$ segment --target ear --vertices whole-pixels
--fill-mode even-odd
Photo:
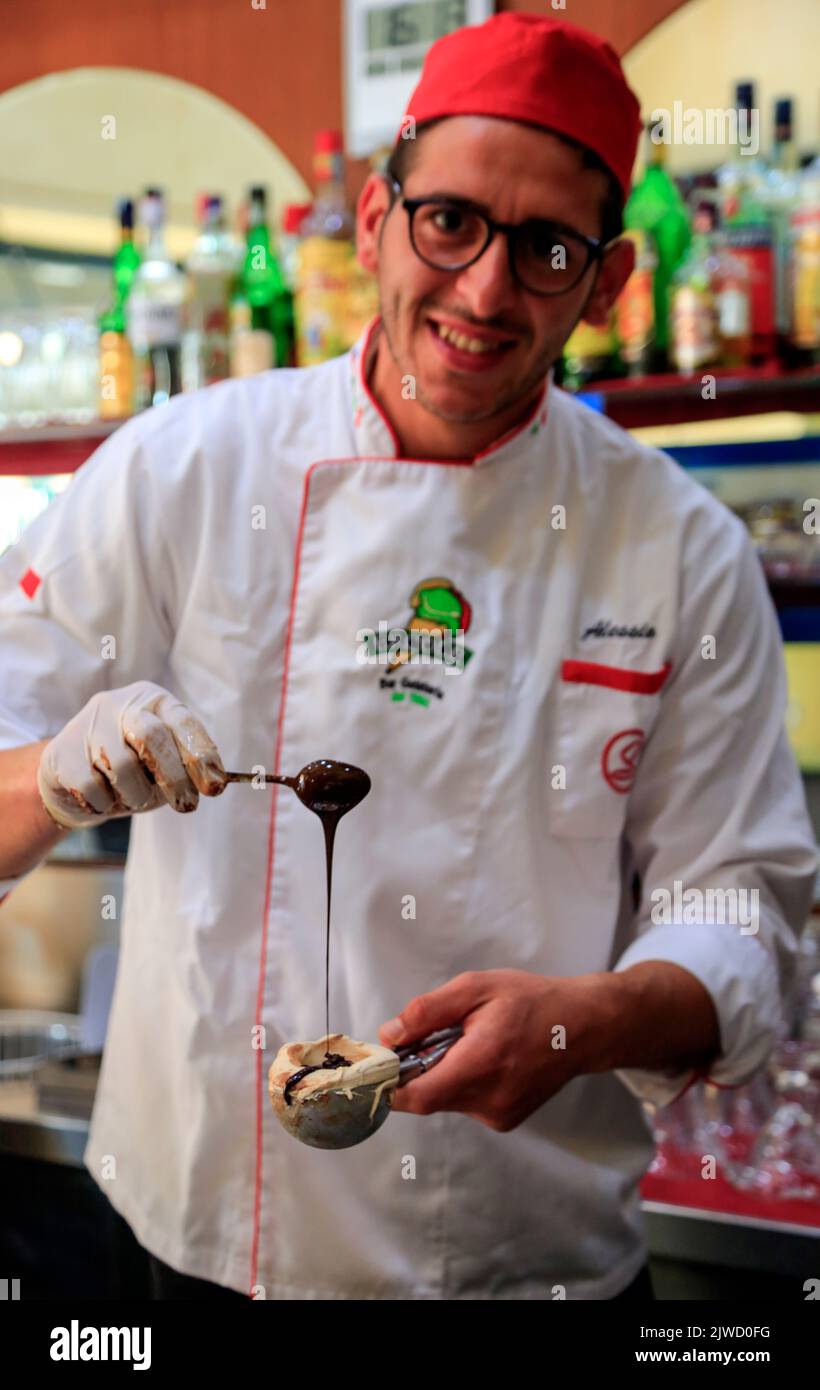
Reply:
[[[378,272],[379,255],[378,246],[379,233],[383,219],[390,207],[390,196],[387,182],[384,177],[374,172],[369,175],[357,201],[356,238],[357,257],[364,269],[373,274]]]
[[[633,270],[635,263],[635,250],[633,240],[624,238],[615,243],[605,255],[599,266],[593,288],[581,317],[585,321],[595,326],[604,327],[608,324],[611,310]]]

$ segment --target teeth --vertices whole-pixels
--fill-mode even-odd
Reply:
[[[463,335],[443,324],[435,323],[439,336],[450,342],[461,350],[476,353],[498,350],[500,343],[490,343]]]

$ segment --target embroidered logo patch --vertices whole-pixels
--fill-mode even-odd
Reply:
[[[433,701],[443,699],[449,679],[439,680],[440,675],[448,677],[462,673],[473,653],[463,642],[472,620],[472,606],[464,595],[448,577],[435,576],[422,580],[410,596],[411,615],[404,628],[380,621],[378,629],[361,629],[356,637],[360,644],[358,658],[361,663],[381,665],[384,669],[380,677],[380,688],[389,691],[392,702],[429,706]]]
[[[627,794],[634,783],[640,758],[646,739],[644,730],[633,728],[618,733],[609,739],[603,751],[601,762],[603,775],[608,785],[618,794]]]

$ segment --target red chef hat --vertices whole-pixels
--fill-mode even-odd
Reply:
[[[619,59],[610,45],[584,30],[564,21],[521,12],[502,12],[479,25],[464,27],[437,40],[427,52],[420,79],[409,101],[405,119],[413,118],[417,126],[436,118],[469,114],[501,117],[531,123],[569,137],[594,151],[613,173],[627,198],[641,125],[639,101],[626,83]]]

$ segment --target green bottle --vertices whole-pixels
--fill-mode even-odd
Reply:
[[[125,332],[125,307],[136,272],[141,262],[140,253],[134,242],[134,208],[132,199],[123,199],[118,203],[117,212],[120,229],[120,244],[113,258],[113,271],[114,291],[111,305],[101,316],[99,323],[101,331]]]
[[[247,375],[249,370],[260,370],[265,366],[289,366],[293,360],[293,312],[292,297],[271,242],[267,223],[266,192],[262,185],[251,188],[248,213],[247,247],[236,293],[231,307],[234,333],[245,334],[247,339],[242,355],[247,356],[247,345],[253,343],[253,358],[236,374]],[[260,350],[266,335],[270,336],[270,360],[265,364],[266,353]]]
[[[642,178],[633,189],[624,210],[624,224],[627,229],[639,229],[650,233],[655,243],[658,261],[654,277],[654,295],[657,351],[660,359],[658,366],[663,366],[667,355],[669,286],[673,275],[689,248],[691,233],[686,207],[674,182],[665,168],[666,145],[651,138],[658,123],[650,123],[647,128],[647,164]]]

